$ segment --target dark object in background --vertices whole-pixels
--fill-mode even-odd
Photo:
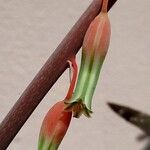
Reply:
[[[132,124],[141,129],[146,135],[146,136],[150,136],[150,115],[147,114],[131,108],[126,106],[119,105],[114,103],[108,103],[108,106],[116,113],[121,117]]]
[[[144,133],[144,136],[143,134],[138,137],[139,142],[140,141],[146,138],[147,138],[147,142],[145,147],[141,150],[150,150],[150,115],[147,114],[137,110],[133,109],[129,107],[120,105],[113,103],[108,103],[108,106],[116,113],[121,117],[124,119],[128,122],[141,129]]]

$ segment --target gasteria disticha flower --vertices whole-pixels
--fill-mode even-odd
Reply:
[[[56,150],[60,144],[62,140],[65,135],[68,128],[71,120],[72,114],[73,113],[64,111],[64,102],[62,101],[58,102],[57,102],[48,112],[42,124],[39,140],[38,150]]]
[[[44,119],[42,125],[39,137],[38,150],[57,150],[62,140],[66,133],[70,123],[72,117],[72,113],[70,110],[69,112],[65,110],[65,107],[64,100],[59,102],[58,102],[49,110]],[[69,61],[70,67],[71,67],[73,71],[73,75],[68,92],[66,98],[65,96],[65,100],[68,100],[71,98],[74,88],[76,80],[77,74],[77,66],[75,60],[75,58],[74,58]]]
[[[67,105],[66,109],[70,110],[71,109],[73,111],[74,117],[78,117],[82,114],[84,114],[89,117],[92,112],[91,107],[92,99],[95,88],[96,87],[100,72],[101,68],[107,52],[109,45],[111,29],[110,28],[110,24],[108,16],[107,11],[108,0],[103,0],[102,9],[102,10],[98,16],[93,20],[89,27],[87,31],[83,42],[82,53],[81,63],[78,80],[76,86],[75,91],[71,99],[71,101],[67,101],[66,103]]]

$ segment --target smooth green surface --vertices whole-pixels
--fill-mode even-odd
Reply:
[[[55,143],[53,139],[43,138],[45,137],[40,137],[38,145],[38,150],[57,150],[59,145]]]
[[[93,60],[92,69],[90,73],[89,80],[88,78],[86,93],[84,98],[84,102],[89,110],[91,110],[91,107],[93,95],[98,81],[100,72],[104,59],[104,58],[99,57],[98,59],[97,56],[95,56],[96,58]]]
[[[88,117],[90,117],[90,115],[92,112],[91,108],[92,100],[93,95],[96,87],[100,72],[103,62],[105,57],[99,56],[101,55],[93,51],[90,55],[85,53],[86,51],[83,50],[82,53],[81,64],[78,78],[76,86],[75,91],[72,98],[69,103],[67,101],[68,107],[66,108],[70,109],[71,107],[74,113],[74,117],[79,117],[83,114]]]
[[[92,61],[91,63],[92,55],[91,57],[87,57],[86,54],[82,53],[81,64],[78,78],[76,86],[75,91],[72,98],[72,102],[77,100],[78,99],[84,100],[83,99],[86,92],[87,85],[86,84],[89,77],[90,69],[91,71]]]

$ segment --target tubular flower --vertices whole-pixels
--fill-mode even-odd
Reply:
[[[83,42],[82,53],[81,63],[78,80],[77,83],[74,94],[69,102],[66,102],[67,106],[66,109],[70,110],[70,109],[74,112],[74,117],[80,117],[81,114],[85,114],[88,118],[92,112],[91,107],[92,99],[97,83],[102,65],[106,55],[109,46],[110,36],[110,32],[111,32],[110,28],[110,24],[108,16],[107,11],[108,0],[103,0],[102,9],[102,10],[98,16],[93,20],[89,27],[87,31]]]
[[[66,111],[65,108],[64,100],[59,102],[58,102],[49,110],[44,119],[42,125],[40,132],[38,146],[38,150],[57,150],[62,140],[66,133],[70,123],[72,116],[72,112],[70,111]],[[77,66],[75,62],[75,61],[74,57],[70,62],[69,60],[70,68],[72,65],[73,71],[73,75],[69,89],[66,98],[65,96],[65,100],[68,99],[68,101],[71,97],[73,92],[76,79],[77,73]]]

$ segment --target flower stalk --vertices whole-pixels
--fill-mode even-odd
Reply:
[[[83,114],[88,117],[89,117],[92,112],[92,107],[91,109],[93,95],[97,84],[101,68],[107,52],[109,46],[110,36],[110,24],[108,16],[107,11],[108,0],[103,0],[102,10],[98,16],[93,20],[89,27],[87,31],[83,42],[82,53],[81,64],[77,83],[74,94],[69,102],[66,102],[67,106],[66,109],[71,110],[73,111],[73,115],[78,118],[79,117]]]

